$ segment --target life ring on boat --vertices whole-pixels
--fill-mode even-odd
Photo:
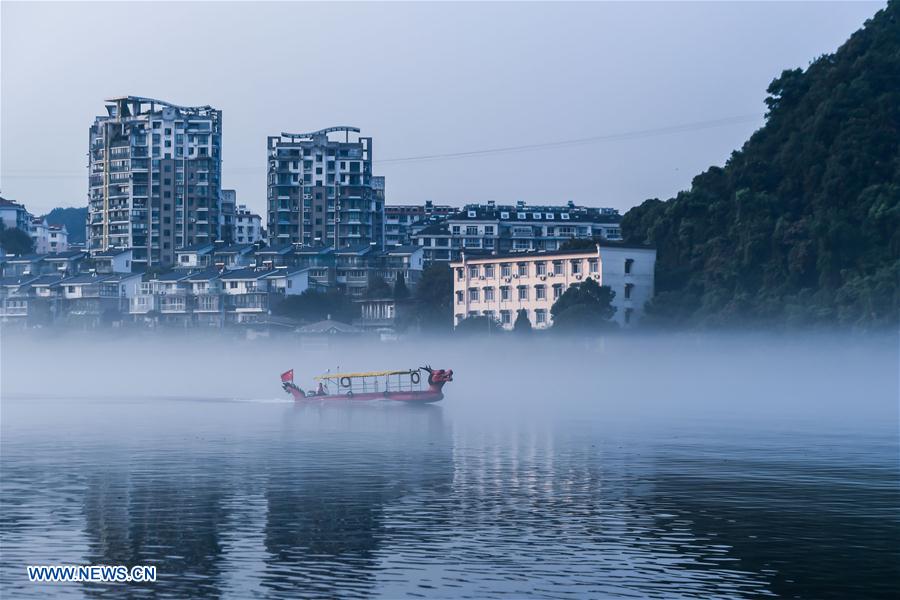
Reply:
[[[342,387],[350,387],[351,385],[351,381],[349,377],[342,377],[340,381],[341,388]]]
[[[417,371],[410,373],[410,378],[412,383],[417,385],[420,381],[420,375]]]
[[[353,391],[351,390],[346,393],[347,398],[352,399],[354,395]]]

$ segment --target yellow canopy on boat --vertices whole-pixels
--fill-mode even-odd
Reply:
[[[377,371],[369,372],[347,373],[330,373],[314,377],[315,380],[319,380],[340,379],[346,377],[351,379],[355,378],[372,377],[394,375],[400,375],[417,373],[419,369],[415,369],[411,370],[399,370]]]

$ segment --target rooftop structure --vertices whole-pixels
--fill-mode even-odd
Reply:
[[[412,234],[413,241],[424,248],[426,262],[458,260],[462,252],[492,254],[513,251],[542,250],[556,250],[566,241],[572,238],[621,240],[620,222],[622,218],[615,209],[577,206],[571,202],[566,205],[540,205],[528,206],[524,201],[513,205],[498,205],[493,202],[483,204],[470,204],[442,221],[434,222]]]
[[[133,249],[133,260],[137,269],[157,265],[168,266],[174,263],[176,249],[199,242],[216,240],[219,236],[219,213],[221,190],[221,112],[208,106],[181,106],[160,100],[135,96],[125,96],[107,99],[106,115],[96,117],[89,135],[89,195],[88,248],[92,254],[112,247]]]
[[[383,244],[384,178],[372,175],[372,138],[359,136],[360,129],[348,126],[339,126],[306,133],[286,133],[268,138],[268,162],[267,225],[269,243],[273,245],[287,243],[341,247],[361,243]]]

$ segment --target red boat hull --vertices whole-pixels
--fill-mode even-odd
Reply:
[[[338,395],[304,395],[300,390],[293,388],[288,389],[295,401],[357,401],[390,400],[414,403],[427,403],[441,401],[444,396],[441,389],[431,389],[419,391],[380,392],[360,393],[350,393]]]

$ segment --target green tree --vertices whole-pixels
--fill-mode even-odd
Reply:
[[[594,279],[588,279],[578,284],[572,285],[556,300],[551,308],[551,314],[554,320],[564,311],[572,307],[580,305],[587,306],[596,312],[602,319],[609,320],[614,316],[616,309],[611,304],[616,294],[609,286],[602,286]]]
[[[471,316],[462,320],[454,329],[454,334],[459,335],[492,335],[503,331],[501,325],[497,320],[487,316]]]
[[[858,328],[896,327],[900,310],[900,80],[900,2],[892,0],[833,54],[822,56],[804,69],[786,70],[768,86],[766,123],[722,167],[714,166],[694,178],[689,189],[666,201],[648,200],[623,215],[622,232],[627,242],[649,243],[657,247],[656,296],[648,306],[646,322],[676,326],[793,325],[841,325]]]
[[[453,324],[453,286],[452,271],[446,263],[435,263],[425,269],[416,287],[412,304],[409,311],[411,319],[425,331],[440,332],[449,332]]]
[[[395,281],[393,293],[395,300],[404,301],[410,297],[410,292],[405,282],[405,278],[402,273],[398,273]]]
[[[32,253],[34,250],[34,242],[28,234],[17,228],[7,228],[0,222],[0,246],[9,254],[23,255]]]
[[[527,334],[531,332],[533,328],[528,316],[526,309],[518,309],[516,320],[515,320],[513,329],[515,333],[522,334]]]
[[[85,242],[86,223],[88,214],[88,207],[69,207],[63,208],[59,207],[53,209],[42,217],[47,219],[48,224],[55,225],[65,225],[67,231],[69,243],[81,243]]]
[[[562,332],[595,331],[616,326],[611,320],[617,310],[611,305],[616,293],[607,286],[600,286],[595,279],[588,279],[581,283],[570,286],[553,305],[551,309],[554,324],[552,329]]]
[[[385,298],[390,297],[392,291],[390,287],[386,282],[382,276],[375,276],[370,279],[366,294],[368,298]]]
[[[574,238],[574,237],[567,240],[560,245],[559,250],[596,250],[596,245],[600,240],[596,238]]]
[[[357,306],[346,296],[336,291],[322,292],[309,289],[300,294],[288,296],[273,308],[274,314],[308,322],[313,322],[326,319],[329,315],[332,319],[345,322],[349,322],[358,317],[359,311]]]

